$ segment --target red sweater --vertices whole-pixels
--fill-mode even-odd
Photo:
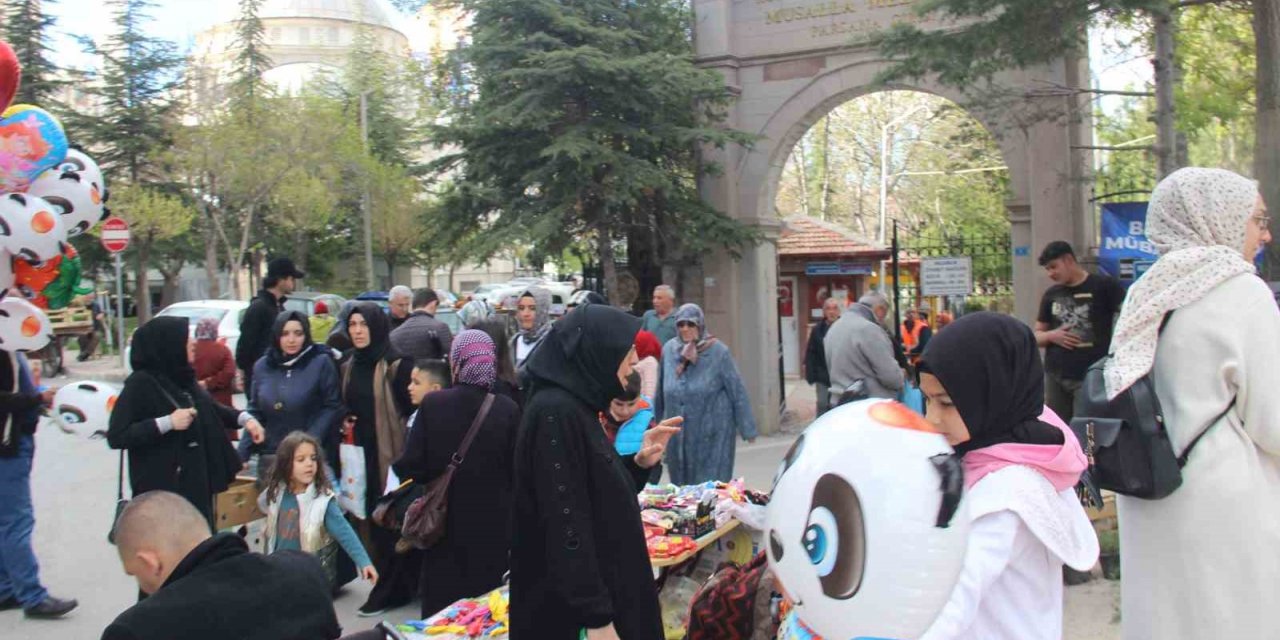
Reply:
[[[232,353],[223,343],[210,340],[198,340],[195,347],[195,357],[193,365],[197,381],[204,383],[207,390],[216,401],[231,408],[236,367]]]

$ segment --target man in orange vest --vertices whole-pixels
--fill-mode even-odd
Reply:
[[[902,325],[902,341],[910,363],[914,366],[920,358],[932,335],[932,330],[928,323],[928,315],[929,311],[926,307],[922,307],[918,310],[914,309],[909,309]]]

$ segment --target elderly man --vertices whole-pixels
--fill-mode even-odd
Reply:
[[[831,327],[841,316],[841,304],[835,297],[828,297],[823,304],[823,317],[811,330],[807,346],[804,367],[805,380],[809,383],[815,385],[817,404],[817,415],[820,416],[831,408],[830,393],[831,383],[826,358],[824,340]]]
[[[676,337],[677,331],[674,312],[676,304],[676,297],[674,289],[670,285],[662,284],[654,288],[652,300],[653,309],[645,312],[642,318],[642,329],[653,333],[662,345]]]
[[[877,291],[870,291],[859,299],[857,304],[870,309],[875,317],[875,322],[881,326],[889,338],[893,348],[895,360],[904,371],[907,369],[908,363],[902,344],[895,338],[893,334],[885,324],[889,311],[889,301],[883,294]]]
[[[407,286],[399,285],[392,288],[389,293],[389,312],[392,330],[397,329],[407,321],[410,315],[410,311],[414,292]]]
[[[153,491],[135,497],[121,515],[116,528],[117,550],[126,573],[135,577],[142,591],[150,596],[122,613],[104,631],[102,640],[140,640],[150,638],[272,640],[331,640],[341,635],[324,572],[317,558],[298,551],[279,551],[268,556],[249,552],[243,538],[228,532],[211,537],[206,519],[185,498],[169,492]]]
[[[824,341],[832,392],[841,402],[872,397],[892,399],[897,397],[902,390],[904,381],[901,369],[895,359],[891,340],[877,320],[872,307],[860,303],[850,306],[847,312],[830,328]]]
[[[452,332],[446,324],[434,317],[439,303],[438,294],[431,288],[421,288],[414,293],[412,303],[414,311],[402,325],[391,332],[390,339],[392,346],[402,355],[411,357],[413,361],[420,359],[445,359],[449,357],[452,341]]]

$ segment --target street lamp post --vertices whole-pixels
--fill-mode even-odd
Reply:
[[[364,255],[366,282],[367,290],[375,290],[375,281],[373,257],[373,244],[368,182],[367,176],[361,199],[361,207],[364,236]],[[367,97],[369,92],[365,91],[360,94],[359,108],[360,112],[360,125],[363,145],[366,152],[368,151]]]
[[[901,124],[921,110],[928,110],[927,105],[919,105],[882,126],[880,166],[879,214],[879,243],[882,247],[886,241],[887,189],[888,188],[889,168],[888,158],[889,152],[889,133],[891,129]]]

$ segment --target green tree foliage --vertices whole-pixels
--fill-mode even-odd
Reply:
[[[359,118],[360,101],[363,94],[370,153],[381,161],[396,166],[409,167],[415,164],[417,154],[425,140],[417,121],[426,91],[424,71],[421,65],[395,57],[381,47],[371,28],[362,24],[356,30],[355,40],[348,56],[342,90],[346,95],[353,118]]]
[[[264,80],[264,73],[272,67],[272,61],[266,52],[265,31],[258,13],[263,0],[240,0],[240,14],[236,24],[236,32],[234,43],[237,53],[233,70],[233,78],[230,88],[231,108],[245,117],[248,122],[255,122],[261,100],[270,95],[270,88]]]
[[[101,58],[101,82],[88,84],[83,89],[103,107],[100,114],[71,114],[69,118],[73,129],[95,150],[97,163],[116,180],[124,180],[136,185],[167,181],[157,159],[171,143],[171,120],[176,117],[177,102],[174,96],[181,61],[172,43],[146,35],[147,9],[155,5],[145,0],[110,0],[115,29],[101,46],[85,39],[86,49]]]
[[[158,243],[169,241],[182,237],[191,227],[197,216],[196,211],[179,197],[167,193],[156,187],[132,183],[113,186],[112,201],[113,207],[119,215],[129,221],[132,238],[130,251],[133,255],[137,286],[134,294],[140,324],[150,319],[150,301],[147,272],[153,265],[153,250]]]
[[[745,143],[747,138],[718,125],[729,97],[719,74],[695,68],[687,39],[688,15],[683,4],[666,0],[619,2],[615,0],[460,0],[459,5],[474,17],[473,42],[456,52],[474,90],[468,106],[449,110],[448,122],[435,128],[434,140],[457,150],[436,163],[436,169],[456,172],[457,184],[447,210],[471,224],[488,230],[494,241],[481,251],[489,256],[516,233],[539,245],[543,254],[558,254],[575,236],[593,236],[608,281],[612,280],[614,241],[639,228],[664,242],[679,236],[689,241],[683,249],[694,252],[709,246],[739,246],[753,237],[749,231],[700,202],[694,184],[697,146]]]
[[[51,58],[52,49],[49,45],[49,29],[55,25],[55,18],[47,13],[48,6],[54,0],[11,0],[7,3],[0,3],[0,14],[4,19],[0,38],[9,43],[13,49],[22,68],[21,82],[13,103],[38,105],[47,109],[53,106],[51,102],[62,83],[56,77],[58,67]]]

